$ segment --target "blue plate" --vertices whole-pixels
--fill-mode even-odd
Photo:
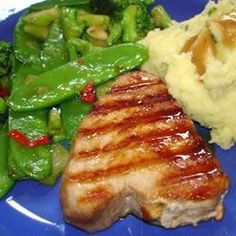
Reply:
[[[32,181],[23,181],[17,183],[10,193],[0,202],[0,236],[19,235],[41,235],[39,236],[48,235],[87,235],[86,233],[65,223],[62,216],[58,194],[60,183],[53,187],[46,187]],[[124,219],[117,222],[110,229],[94,234],[100,236],[110,235],[117,236],[143,236],[152,236],[156,235],[167,236],[181,236],[185,235],[198,236],[231,236],[236,235],[236,206],[235,202],[236,196],[236,162],[235,158],[236,152],[236,146],[227,151],[225,151],[218,147],[215,147],[216,154],[219,158],[225,171],[231,178],[231,189],[225,199],[225,215],[223,220],[219,222],[213,221],[209,221],[205,223],[201,223],[195,227],[190,226],[182,227],[172,230],[167,230],[160,227],[148,224],[130,215]],[[204,7],[208,0],[180,0],[176,1],[164,0],[158,0],[158,3],[163,4],[170,13],[173,18],[179,21],[184,20],[200,12]],[[20,14],[15,14],[0,23],[0,39],[11,40],[15,24]],[[29,4],[35,2],[35,0],[30,0]],[[19,6],[19,1],[15,1]]]

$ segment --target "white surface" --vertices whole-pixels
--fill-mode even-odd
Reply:
[[[1,0],[0,11],[0,21],[1,21],[7,18],[8,16],[13,14],[21,10],[22,10],[32,4],[35,3],[42,1],[43,0]]]

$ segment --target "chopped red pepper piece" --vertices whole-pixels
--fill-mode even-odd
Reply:
[[[4,88],[0,88],[0,96],[1,98],[5,98],[9,96],[9,91],[8,90]]]
[[[38,138],[32,139],[34,140],[29,140],[24,134],[17,130],[12,130],[9,132],[9,136],[14,139],[19,143],[22,145],[29,147],[35,147],[41,145],[45,145],[50,143],[50,140],[48,136],[42,136]]]
[[[95,86],[94,82],[90,81],[92,82],[88,82],[85,86],[82,92],[81,97],[80,97],[83,102],[86,103],[91,104],[95,102],[96,100],[96,92],[94,88]]]
[[[32,144],[29,146],[33,147],[41,145],[45,145],[50,143],[50,138],[47,136],[43,136],[39,137],[29,142]]]

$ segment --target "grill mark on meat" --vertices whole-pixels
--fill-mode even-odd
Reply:
[[[95,106],[92,111],[94,115],[95,114],[102,114],[104,115],[110,112],[117,110],[119,110],[125,107],[127,108],[136,106],[140,106],[148,104],[148,105],[169,101],[174,99],[169,95],[169,94],[167,90],[166,91],[154,94],[150,94],[146,95],[141,98],[137,97],[138,96],[131,98],[127,99],[123,98],[117,99],[113,98],[113,100],[109,101],[108,101],[104,104]]]
[[[155,112],[158,114],[157,112],[165,111],[165,110],[177,108],[181,110],[182,112],[182,110],[179,106],[176,101],[171,100],[169,101],[164,101],[160,103],[147,104],[140,106],[136,106],[127,108],[123,107],[125,108],[119,110],[115,110],[112,112],[105,114],[97,114],[97,115],[91,112],[89,115],[90,124],[88,125],[86,121],[82,123],[80,128],[80,132],[82,132],[85,130],[91,130],[92,128],[96,128],[109,125],[109,123],[116,124],[122,122],[124,118],[125,119],[131,117],[137,117],[137,118],[145,116],[149,116],[153,113]],[[94,106],[96,106],[100,103],[98,103]]]
[[[131,116],[125,118],[120,122],[114,123],[111,121],[108,123],[103,124],[100,126],[88,128],[80,128],[79,133],[82,136],[90,136],[96,134],[101,134],[118,128],[121,129],[125,129],[130,128],[137,125],[138,124],[148,123],[165,120],[170,119],[179,119],[185,117],[186,117],[181,108],[178,106],[171,107],[164,110],[158,111],[150,111],[152,110],[150,105],[148,105],[146,113],[141,113],[137,112]]]
[[[160,79],[159,81],[158,79],[154,81],[144,81],[133,83],[127,84],[125,85],[115,86],[111,88],[108,94],[119,94],[123,93],[132,92],[135,90],[138,90],[145,87],[145,88],[150,87],[156,85],[161,85],[163,84]]]
[[[190,200],[199,201],[204,200],[211,199],[220,195],[219,189],[227,189],[228,187],[228,182],[227,177],[223,172],[218,170],[212,173],[203,173],[202,177],[197,177],[185,180],[183,180],[179,179],[179,180],[173,183],[166,185],[158,185],[158,189],[156,194],[155,195],[162,197],[166,199],[173,199]]]
[[[206,172],[208,177],[210,176],[214,176],[215,174],[219,173],[218,171],[219,167],[217,162],[213,159],[201,161],[202,157],[203,156],[198,157],[197,155],[197,157],[189,166],[187,161],[186,163],[186,167],[185,168],[179,168],[175,167],[174,171],[173,168],[173,164],[171,170],[168,174],[163,177],[160,183],[162,186],[171,185],[178,182],[189,181],[192,179],[205,177]],[[180,174],[180,169],[181,169],[181,173]]]
[[[210,199],[218,193],[218,188],[227,188],[227,186],[222,186],[225,184],[227,177],[220,168],[219,164],[212,154],[205,149],[207,148],[203,148],[199,153],[190,163],[183,160],[185,164],[184,167],[176,161],[171,167],[172,167],[168,172],[168,174],[164,175],[162,179],[158,183],[158,195],[162,197],[175,199],[179,198],[189,200],[203,200]],[[190,186],[193,184],[194,188]]]
[[[106,152],[110,152],[122,149],[126,147],[131,144],[133,149],[142,143],[146,143],[150,145],[153,149],[158,145],[159,145],[167,139],[173,138],[173,140],[182,139],[190,139],[195,136],[194,135],[195,130],[194,129],[192,125],[192,123],[186,122],[187,123],[181,122],[177,123],[177,122],[174,123],[176,124],[173,128],[170,124],[168,128],[152,130],[146,133],[141,134],[139,133],[132,134],[132,129],[129,130],[129,128],[125,129],[121,129],[118,134],[127,131],[131,133],[128,136],[124,137],[124,139],[117,143],[114,142],[105,146],[104,148],[96,148],[92,150],[86,151],[83,150],[78,152],[73,158],[78,158],[80,159],[89,158],[92,156],[96,156],[99,154],[105,153]]]
[[[175,162],[179,159],[179,155],[183,155],[188,156],[188,160],[196,160],[198,155],[203,156],[201,152],[205,144],[202,141],[202,145],[196,144],[200,148],[194,153],[188,146],[195,148],[195,142],[191,142],[193,144],[185,145],[182,147],[175,150],[177,152],[171,151],[172,150],[167,151],[168,146],[163,145],[161,149],[157,150],[153,155],[144,156],[143,154],[139,156],[135,156],[131,162],[125,164],[121,163],[117,165],[104,170],[100,169],[92,171],[86,171],[70,175],[69,177],[70,181],[79,181],[80,183],[85,182],[89,182],[98,180],[116,175],[123,175],[130,172],[145,168],[153,167],[158,164],[164,163],[168,165],[173,166],[173,162]],[[198,163],[198,168],[195,169],[205,173],[204,163]],[[215,162],[210,162],[210,164],[214,165],[215,169]],[[186,146],[187,146],[187,150],[185,150]]]
[[[79,203],[87,203],[97,201],[102,201],[106,202],[107,200],[111,199],[113,195],[109,190],[107,187],[103,186],[99,186],[95,188],[86,193],[86,195],[78,198]]]
[[[189,155],[181,155],[181,150],[186,153],[193,152],[195,149],[197,153],[201,147],[202,143],[195,137],[189,135],[188,139],[181,139],[177,134],[172,140],[167,137],[164,138],[167,140],[159,140],[155,141],[154,139],[146,140],[142,143],[140,141],[140,145],[137,145],[137,143],[131,143],[126,147],[118,149],[120,151],[115,150],[110,152],[100,152],[99,154],[91,156],[85,156],[83,157],[77,156],[77,159],[73,160],[74,164],[79,166],[80,163],[85,164],[89,167],[92,163],[96,162],[97,163],[94,169],[104,168],[104,166],[114,166],[118,163],[127,163],[144,156],[144,158],[159,158],[165,157],[164,161],[164,162],[168,162],[169,160],[165,158],[167,156],[176,155],[177,160],[183,159],[187,160],[191,158]],[[176,151],[176,142],[179,148]],[[133,150],[130,155],[129,150]],[[174,166],[170,161],[170,165]],[[161,143],[160,147],[157,145]],[[180,165],[180,161],[178,161],[179,166]],[[145,151],[145,156],[143,155]],[[71,173],[76,173],[72,171]],[[152,144],[155,143],[155,145]],[[191,148],[187,147],[193,147]],[[77,168],[78,173],[79,172]]]

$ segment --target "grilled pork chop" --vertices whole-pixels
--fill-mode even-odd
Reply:
[[[197,134],[192,121],[188,119],[178,104],[169,94],[165,85],[156,77],[144,72],[132,72],[122,76],[115,81],[109,92],[98,100],[95,104],[92,111],[83,121],[77,135],[67,168],[64,174],[61,187],[61,201],[66,221],[87,231],[92,232],[104,229],[108,227],[119,218],[131,213],[149,222],[171,228],[186,224],[196,224],[200,221],[212,218],[221,219],[223,214],[222,200],[228,188],[228,178],[223,172],[216,158],[209,150],[201,137]]]

